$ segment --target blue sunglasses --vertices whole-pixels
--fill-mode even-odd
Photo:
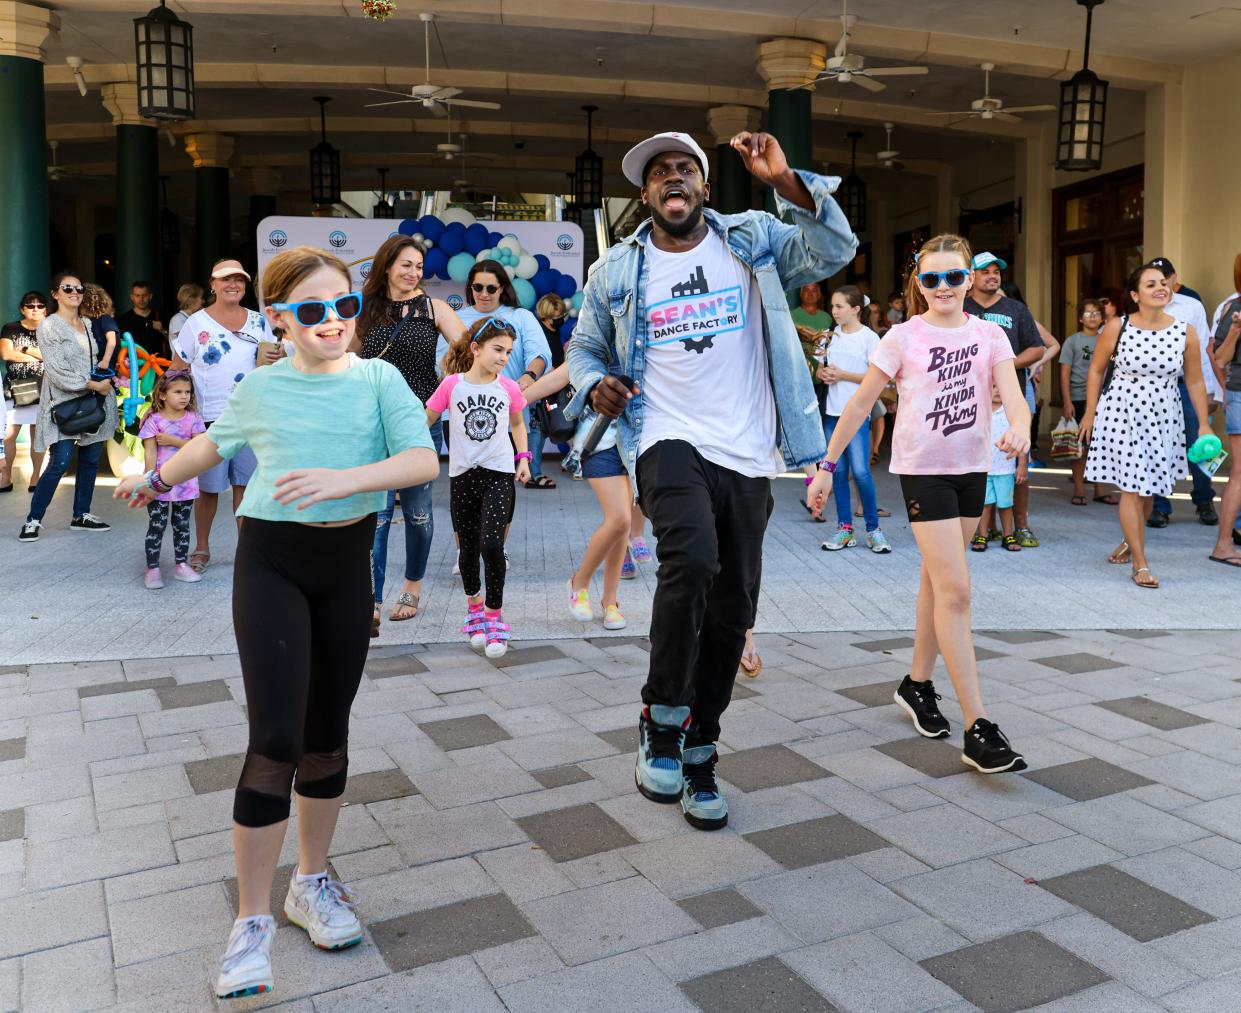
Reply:
[[[969,271],[961,269],[955,269],[944,272],[926,271],[917,275],[920,284],[927,289],[937,289],[942,281],[947,283],[949,287],[954,288],[962,286],[968,279]]]
[[[476,343],[483,341],[488,332],[493,329],[509,335],[515,337],[513,329],[506,321],[498,317],[491,317],[486,322],[478,331],[475,335],[472,341]]]
[[[298,322],[304,326],[316,326],[325,320],[330,308],[339,320],[344,321],[356,318],[360,313],[363,302],[362,292],[351,292],[331,300],[308,300],[295,303],[282,303],[272,304],[271,308],[278,311],[288,311],[293,313]]]

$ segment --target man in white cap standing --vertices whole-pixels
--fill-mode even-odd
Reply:
[[[657,802],[680,803],[687,822],[698,829],[715,830],[727,823],[727,806],[715,780],[716,744],[749,627],[755,619],[764,530],[773,504],[769,481],[782,471],[820,462],[825,451],[820,412],[784,292],[834,274],[853,259],[858,241],[831,195],[841,180],[790,169],[777,139],[767,133],[740,133],[730,141],[752,176],[775,189],[777,207],[793,224],[761,211],[724,216],[703,207],[709,196],[707,157],[691,136],[673,131],[645,139],[627,153],[621,165],[652,217],[603,255],[591,274],[567,359],[576,395],[568,413],[578,416],[588,405],[602,415],[618,419],[618,447],[658,541],[659,567],[650,632],[651,645],[635,777],[642,795]]]

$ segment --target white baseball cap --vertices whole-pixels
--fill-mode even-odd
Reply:
[[[622,161],[622,171],[627,180],[640,189],[645,185],[644,170],[652,158],[664,152],[675,151],[687,153],[695,157],[702,167],[704,183],[707,179],[708,169],[708,160],[703,150],[689,134],[678,132],[665,132],[650,137],[640,142],[628,151]]]

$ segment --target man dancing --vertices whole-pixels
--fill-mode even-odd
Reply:
[[[727,805],[714,778],[720,717],[728,705],[747,630],[755,619],[765,527],[773,505],[769,482],[781,471],[818,463],[825,451],[820,412],[784,292],[835,273],[853,259],[858,241],[831,195],[841,180],[789,168],[778,141],[769,134],[743,132],[730,141],[751,174],[775,190],[777,207],[793,224],[761,211],[724,216],[703,207],[709,196],[707,157],[690,135],[673,132],[649,137],[627,152],[621,168],[652,215],[631,236],[606,251],[591,274],[567,359],[576,395],[568,414],[579,415],[586,406],[619,421],[619,447],[658,542],[659,566],[653,608],[650,669],[644,689],[635,780],[641,793],[653,801],[681,804],[686,820],[697,829],[714,830],[727,824]]]

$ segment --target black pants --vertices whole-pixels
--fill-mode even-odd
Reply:
[[[190,525],[194,500],[172,501],[155,500],[148,504],[149,525],[145,540],[145,554],[148,568],[159,567],[163,538],[171,515],[174,557],[175,563],[187,563],[189,554]]]
[[[502,609],[506,567],[504,552],[504,528],[511,522],[515,504],[514,474],[476,467],[450,479],[450,516],[459,541],[459,565],[464,590],[467,596],[475,596],[481,591],[480,558],[485,575],[486,592],[485,607],[494,610]]]
[[[650,627],[651,650],[649,674],[642,693],[643,703],[691,707],[692,721],[686,746],[717,741],[720,717],[730,701],[746,631],[752,626],[757,606],[764,533],[773,505],[768,478],[749,478],[705,460],[685,441],[663,441],[648,449],[636,463],[641,505],[658,541],[659,566]]]
[[[287,819],[295,774],[297,794],[309,798],[335,798],[343,794],[346,782],[349,714],[367,656],[373,603],[370,554],[375,528],[375,516],[351,525],[327,528],[247,518],[240,531],[234,569],[233,616],[249,711],[249,746],[234,800],[234,820],[245,827],[263,827]]]

